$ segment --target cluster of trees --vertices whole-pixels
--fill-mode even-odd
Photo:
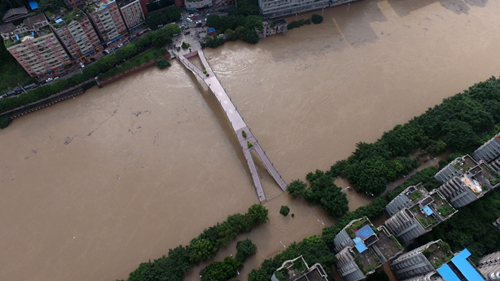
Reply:
[[[179,20],[181,17],[181,12],[180,8],[174,5],[172,5],[168,7],[163,11],[160,10],[149,13],[146,19],[147,24],[152,27],[154,28],[158,26],[158,25],[162,25]]]
[[[301,19],[299,20],[293,21],[288,24],[287,27],[289,30],[300,27],[304,25],[309,25],[311,24],[311,20],[309,19]]]
[[[248,276],[248,281],[267,281],[271,279],[271,277],[277,268],[281,267],[284,261],[293,259],[301,255],[302,255],[307,264],[311,265],[315,263],[320,263],[323,267],[328,275],[331,275],[331,269],[333,264],[336,260],[334,255],[330,251],[324,240],[318,236],[314,235],[298,243],[293,243],[287,247],[284,251],[278,254],[274,257],[270,259],[266,259],[258,269],[253,269]]]
[[[223,261],[216,261],[210,264],[201,271],[202,280],[209,281],[224,281],[237,276],[238,272],[243,268],[243,264],[246,260],[248,258],[256,253],[257,249],[256,245],[252,241],[247,238],[247,239],[237,242],[237,253],[235,259],[230,256],[225,257]]]
[[[171,66],[170,62],[164,58],[161,58],[156,60],[155,64],[158,68],[163,69]]]
[[[201,261],[205,261],[215,256],[218,249],[226,247],[237,235],[251,231],[252,229],[268,220],[268,210],[260,204],[256,204],[251,206],[246,214],[236,214],[228,216],[227,220],[223,222],[204,230],[197,238],[192,239],[188,246],[179,246],[173,249],[170,249],[168,255],[155,260],[140,264],[139,268],[131,272],[127,281],[149,281],[172,280],[182,280],[183,275],[187,273],[192,266],[198,265]],[[251,250],[248,242],[244,242],[240,248],[245,252],[240,255],[241,258],[247,258]],[[232,259],[223,264],[225,266],[238,267],[244,259]]]
[[[263,19],[257,15],[249,15],[245,16],[241,15],[232,15],[220,17],[219,15],[209,15],[207,19],[207,26],[215,28],[219,33],[207,38],[207,47],[215,48],[225,43],[225,41],[234,41],[240,39],[248,43],[257,44],[259,37],[255,29],[262,30],[262,23]],[[219,37],[220,34],[224,34],[224,38]]]
[[[61,79],[57,82],[34,89],[13,98],[8,98],[0,100],[0,112],[4,112],[36,101],[48,97],[61,91],[79,84],[87,80],[95,77],[112,69],[123,62],[146,50],[153,46],[160,47],[171,42],[172,35],[180,32],[180,28],[174,24],[169,24],[160,30],[154,31],[144,35],[138,39],[112,54],[108,55],[84,69],[82,74],[76,74],[66,79]]]
[[[292,181],[287,189],[288,193],[294,198],[303,197],[308,203],[321,205],[324,210],[332,217],[340,217],[348,212],[348,201],[345,193],[342,192],[341,189],[334,184],[333,179],[329,174],[319,170],[314,173],[309,173],[306,177],[310,184],[309,188],[306,183],[299,180]]]
[[[480,145],[482,141],[479,135],[490,132],[500,121],[500,80],[493,77],[486,81],[478,83],[462,93],[446,99],[440,104],[427,110],[424,114],[414,118],[404,125],[398,125],[392,130],[383,134],[382,138],[373,144],[359,143],[358,148],[348,159],[339,161],[331,167],[330,172],[333,177],[340,176],[348,179],[353,185],[357,191],[379,195],[385,190],[386,184],[405,174],[416,167],[417,163],[416,159],[407,156],[420,148],[424,155],[436,155],[446,150],[457,151],[468,153],[472,151]]]
[[[458,209],[458,211],[453,217],[437,226],[430,232],[418,239],[418,244],[422,245],[430,241],[441,239],[449,244],[452,251],[457,252],[466,248],[472,253],[471,261],[475,263],[483,256],[492,252],[500,251],[500,233],[492,224],[500,215],[500,190],[493,190],[482,198],[462,208]]]
[[[39,3],[39,10],[43,12],[49,11],[53,11],[59,8],[67,8],[67,7],[63,0],[40,0]]]

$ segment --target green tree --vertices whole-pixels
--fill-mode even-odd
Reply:
[[[39,3],[39,7],[40,11],[44,12],[47,11],[52,11],[58,8],[66,8],[66,6],[63,0],[40,0]]]
[[[233,277],[237,276],[239,270],[243,269],[243,264],[239,261],[230,257],[225,257],[222,262],[216,261],[210,264],[202,270],[201,274],[202,276],[202,280],[207,281],[225,281]]]
[[[155,28],[159,25],[165,24],[168,23],[168,19],[165,13],[164,13],[160,11],[155,11],[153,12],[148,14],[147,18],[146,19],[147,24],[153,28]]]
[[[196,238],[192,240],[191,240],[190,244],[188,248],[189,252],[189,260],[191,264],[197,264],[201,261],[204,261],[208,259],[213,257],[217,249],[209,240],[205,239],[200,239]]]
[[[281,206],[280,210],[280,214],[281,214],[286,217],[290,211],[290,208],[287,206]]]
[[[289,184],[287,188],[287,192],[295,199],[300,196],[303,196],[305,191],[307,187],[307,184],[300,180],[294,180]]]
[[[167,30],[161,29],[159,30],[157,30],[154,37],[152,38],[152,42],[153,46],[158,47],[162,47],[168,44],[172,43],[172,39]]]
[[[243,41],[249,43],[254,44],[258,43],[259,39],[259,37],[256,31],[252,28],[253,29],[245,29],[245,30],[241,38]]]
[[[246,260],[248,258],[256,253],[257,249],[256,245],[249,239],[247,237],[245,240],[239,241],[238,241],[236,245],[237,253],[235,258],[243,264]]]
[[[180,27],[176,24],[169,24],[165,26],[163,28],[167,33],[171,37],[176,34],[180,34],[182,31]]]
[[[170,22],[179,20],[181,17],[181,12],[180,8],[174,5],[171,5],[165,9],[165,13],[167,17]]]
[[[256,226],[262,223],[263,223],[267,222],[268,218],[268,210],[263,206],[259,204],[253,204],[249,209],[247,213],[247,216],[250,220],[252,226]]]
[[[12,121],[11,119],[5,116],[1,116],[3,117],[0,117],[0,129],[3,129],[10,125]]]
[[[207,17],[206,25],[210,27],[212,27],[218,29],[220,27],[221,23],[221,17],[218,15],[212,14]]]
[[[313,14],[311,18],[311,19],[314,24],[318,24],[322,23],[323,19],[323,16],[317,14]]]
[[[164,58],[161,58],[157,59],[155,63],[158,68],[163,69],[171,66],[170,62]]]

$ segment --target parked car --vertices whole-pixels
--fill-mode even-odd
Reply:
[[[81,69],[82,68],[86,67],[85,66],[84,64],[80,62]]]
[[[194,14],[190,14],[189,17],[194,17]]]
[[[121,43],[118,45],[118,49],[119,48],[123,47],[123,43]]]
[[[57,76],[53,78],[55,79],[53,80],[57,80],[61,77]]]
[[[185,19],[189,22],[193,22],[194,21],[190,18]]]
[[[197,20],[197,18],[198,17],[194,16],[193,15],[192,20]]]
[[[111,52],[108,50],[104,50],[104,53],[109,54]]]
[[[48,78],[44,81],[49,82],[53,80],[54,79],[50,77]]]
[[[186,35],[190,34],[190,31],[188,30],[187,29],[184,33],[184,35]]]

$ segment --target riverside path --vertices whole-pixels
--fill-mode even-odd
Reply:
[[[254,150],[264,165],[266,169],[283,191],[288,187],[269,159],[253,134],[234,105],[212,70],[206,59],[202,50],[196,52],[189,54],[189,57],[198,55],[208,76],[201,70],[189,61],[186,57],[179,53],[176,54],[176,58],[187,68],[207,84],[210,89],[215,95],[221,105],[229,120],[233,129],[236,134],[249,168],[260,203],[267,200],[261,184],[255,163],[252,157],[251,151]]]

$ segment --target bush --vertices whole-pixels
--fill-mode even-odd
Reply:
[[[188,49],[190,46],[190,44],[185,42],[182,42],[181,47],[184,49]]]
[[[163,69],[171,66],[170,62],[164,58],[161,58],[156,60],[156,63],[155,63],[158,68]]]
[[[203,281],[219,281],[224,280],[224,281],[237,276],[239,270],[243,269],[243,264],[239,260],[231,258],[229,256],[224,258],[223,262],[217,261],[213,262],[203,269],[200,274]]]
[[[0,129],[3,129],[7,127],[11,124],[12,120],[9,118],[5,116],[1,116],[3,117],[0,117]]]
[[[287,206],[281,206],[279,213],[286,217],[290,211],[290,208]]]
[[[318,24],[322,23],[323,19],[323,16],[317,14],[313,14],[311,18],[311,19],[314,24]]]

